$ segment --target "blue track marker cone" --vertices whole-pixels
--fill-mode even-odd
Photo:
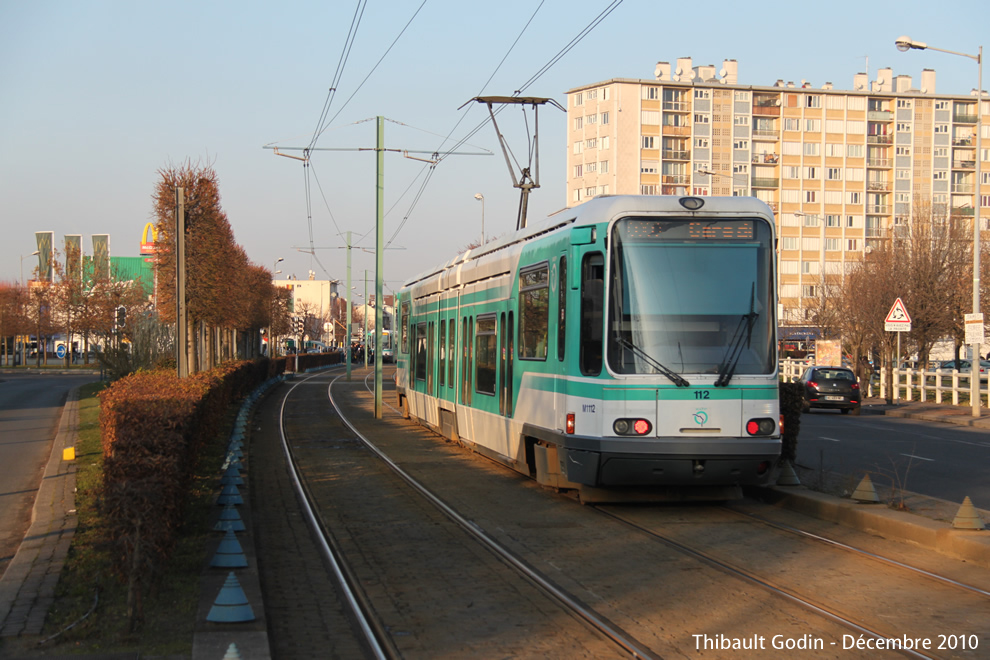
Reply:
[[[214,603],[207,617],[207,621],[223,623],[229,623],[253,621],[256,617],[234,573],[230,572]]]
[[[216,531],[232,531],[237,532],[247,530],[237,510],[231,505],[227,505],[221,512],[219,519],[214,528]]]
[[[224,486],[220,495],[218,498],[218,504],[223,506],[232,505],[238,505],[243,504],[243,499],[240,495],[237,486],[232,484]]]
[[[212,559],[210,565],[211,567],[228,568],[243,568],[249,566],[242,547],[237,539],[234,530],[227,530],[224,538],[220,543],[215,554]]]

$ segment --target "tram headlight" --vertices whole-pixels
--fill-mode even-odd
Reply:
[[[776,424],[772,418],[756,418],[748,421],[746,425],[746,430],[749,435],[754,436],[768,436],[772,435],[776,429]]]
[[[620,418],[613,421],[613,430],[616,435],[625,436],[629,435],[640,436],[649,434],[652,430],[652,425],[650,421],[642,418],[635,419],[631,418]]]

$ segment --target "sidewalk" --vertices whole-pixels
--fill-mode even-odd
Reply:
[[[892,417],[900,417],[965,426],[990,429],[990,409],[981,406],[979,418],[973,416],[971,406],[954,406],[950,404],[912,401],[908,402],[901,401],[889,404],[882,398],[869,398],[863,400],[861,409],[863,414],[881,414]]]

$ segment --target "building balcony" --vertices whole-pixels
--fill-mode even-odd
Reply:
[[[867,135],[867,143],[870,144],[888,144],[888,145],[893,143],[893,135]]]
[[[957,161],[954,161],[952,165],[953,169],[975,169],[975,160],[961,160]]]
[[[967,137],[959,138],[953,138],[952,143],[953,146],[971,146],[974,144],[974,140],[972,136]]]
[[[871,205],[866,205],[866,213],[874,215],[888,215],[891,211],[890,205],[880,205],[875,204]]]
[[[780,116],[781,112],[781,108],[777,105],[769,106],[764,106],[754,105],[751,109],[753,116]]]
[[[978,116],[975,114],[955,114],[953,117],[953,123],[961,123],[976,124],[978,120]]]
[[[689,175],[683,174],[664,174],[661,178],[662,184],[681,185],[685,185],[689,183],[690,179]]]
[[[971,217],[975,215],[974,208],[972,207],[956,207],[952,208],[951,215],[956,216],[966,216]]]
[[[753,177],[751,181],[752,188],[769,188],[776,189],[779,185],[779,178]]]
[[[885,235],[885,230],[881,228],[871,227],[865,228],[865,234],[866,238],[883,238]]]
[[[684,112],[689,112],[691,109],[691,105],[689,102],[673,101],[663,101],[663,110],[667,111]]]
[[[972,194],[974,191],[974,185],[965,183],[953,183],[951,186],[951,193],[961,193]]]
[[[669,160],[684,160],[686,161],[691,159],[690,151],[682,150],[662,150],[662,158]]]
[[[774,154],[767,153],[763,154],[753,154],[751,161],[754,164],[777,164],[779,161],[779,154]]]
[[[867,158],[867,167],[876,168],[892,168],[892,159],[886,158]]]
[[[665,136],[678,136],[689,137],[691,134],[691,126],[684,126],[662,125],[662,134]]]
[[[893,121],[893,112],[889,111],[870,110],[867,114],[867,119],[870,121],[884,121],[886,122]]]
[[[775,129],[771,130],[765,129],[754,129],[752,133],[754,138],[771,138],[777,140],[779,139],[779,132]]]
[[[891,189],[891,183],[886,181],[869,181],[868,184],[867,190],[871,192],[889,192]]]

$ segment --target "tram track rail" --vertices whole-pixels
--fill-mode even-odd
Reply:
[[[477,525],[463,516],[409,474],[362,434],[348,418],[334,397],[333,386],[339,376],[327,385],[327,397],[343,424],[349,428],[356,438],[400,479],[459,528],[474,539],[502,562],[554,600],[587,626],[613,643],[631,658],[662,659],[659,655],[651,651],[626,632],[567,592],[489,535]],[[283,397],[279,418],[281,442],[298,496],[309,524],[317,537],[326,561],[341,588],[360,631],[375,658],[397,658],[402,656],[392,641],[388,631],[375,614],[374,606],[366,595],[327,523],[322,518],[304,479],[295,466],[292,448],[286,437],[284,418],[286,404],[294,389],[309,378],[293,385]],[[367,388],[367,376],[364,383]]]

